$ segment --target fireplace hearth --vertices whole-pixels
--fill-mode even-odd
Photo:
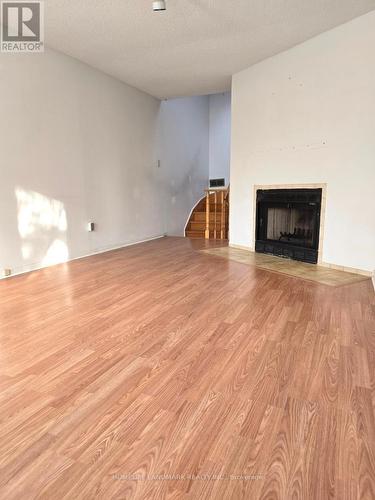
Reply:
[[[257,190],[256,229],[256,235],[255,250],[262,253],[266,253],[301,261],[312,263],[318,263],[318,254],[322,189],[277,189]]]

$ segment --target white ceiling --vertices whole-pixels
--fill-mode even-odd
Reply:
[[[45,0],[46,45],[77,58],[125,82],[159,98],[214,93],[230,89],[231,75],[261,60],[280,52],[347,21],[375,9],[375,0],[167,0],[167,12],[152,12],[152,0]]]

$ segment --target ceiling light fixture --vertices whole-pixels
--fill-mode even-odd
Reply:
[[[166,9],[166,1],[164,0],[153,0],[153,10],[156,11],[165,11]]]

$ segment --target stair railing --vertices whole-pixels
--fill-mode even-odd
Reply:
[[[227,212],[229,189],[227,188],[210,188],[205,190],[206,194],[206,214],[205,235],[205,239],[210,239],[211,232],[214,239],[227,239],[228,227],[228,216]],[[214,217],[212,228],[210,224],[211,218],[212,213]],[[221,207],[218,211],[218,200],[220,200]],[[219,223],[217,222],[218,214],[220,214]]]

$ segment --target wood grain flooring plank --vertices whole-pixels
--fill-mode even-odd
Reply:
[[[375,498],[375,297],[370,280],[334,288],[203,254],[199,250],[219,245],[213,241],[164,238],[37,271],[0,282],[0,499],[129,499],[134,500],[197,499],[368,500]]]

